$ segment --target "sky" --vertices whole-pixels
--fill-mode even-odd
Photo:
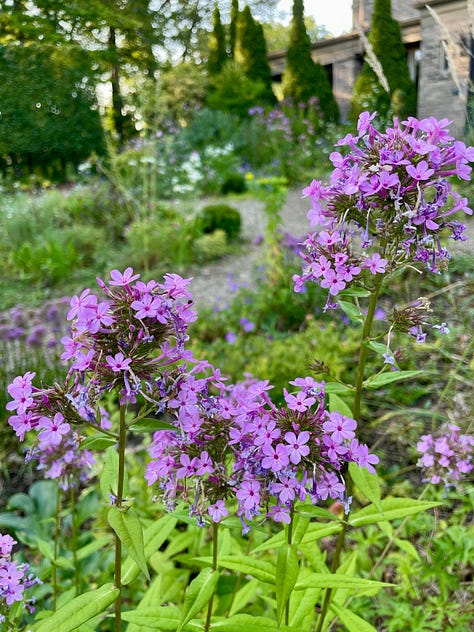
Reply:
[[[304,0],[305,15],[313,17],[318,26],[324,26],[332,35],[337,36],[350,31],[352,27],[352,0]],[[291,18],[292,4],[292,0],[280,0],[278,7],[280,10],[288,12]]]

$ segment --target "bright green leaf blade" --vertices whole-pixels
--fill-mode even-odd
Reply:
[[[302,632],[296,628],[292,628],[285,626],[278,627],[276,622],[270,618],[259,616],[255,616],[247,614],[237,614],[232,617],[221,619],[213,619],[211,625],[212,632],[291,632]]]
[[[377,630],[370,624],[357,615],[348,610],[333,603],[330,606],[331,610],[338,616],[340,620],[345,626],[349,632],[377,632]]]
[[[343,400],[335,393],[329,393],[329,408],[330,412],[338,411],[342,415],[351,418],[353,414],[351,409],[347,403]]]
[[[132,424],[128,429],[134,432],[139,433],[156,432],[154,431],[165,429],[176,430],[176,427],[171,424],[159,419],[146,418]]]
[[[343,524],[338,521],[330,524],[323,524],[313,523],[309,525],[301,541],[303,543],[313,542],[326,536],[334,534],[341,530]],[[283,531],[281,531],[253,549],[252,553],[261,552],[273,548],[278,549],[285,544],[285,535]],[[311,515],[311,508],[308,508],[308,514]],[[303,515],[306,513],[303,510]]]
[[[413,515],[422,511],[425,511],[440,505],[442,503],[427,501],[421,501],[414,499],[389,497],[381,500],[382,513],[372,504],[365,507],[350,516],[348,521],[351,526],[359,526],[376,523],[380,521],[391,520]]]
[[[338,300],[338,304],[343,311],[348,317],[351,320],[357,322],[362,322],[362,318],[361,313],[358,307],[354,304],[350,302],[342,300]]]
[[[249,575],[266,583],[274,584],[275,580],[275,565],[269,562],[258,560],[245,556],[218,556],[218,565],[228,569],[237,571]],[[212,557],[197,557],[195,561],[200,561],[210,565],[212,562]]]
[[[147,579],[149,579],[149,574],[145,557],[143,536],[143,532],[141,524],[133,509],[126,510],[118,508],[117,506],[112,506],[109,511],[108,516],[108,522],[124,546],[126,547],[129,554],[136,563]]]
[[[82,547],[77,551],[77,559],[80,560],[84,559],[96,551],[101,549],[101,548],[110,544],[111,542],[111,535],[108,535],[97,539]]]
[[[393,584],[340,574],[320,573],[313,573],[305,579],[296,583],[295,590],[300,590],[310,588],[352,589],[353,590],[371,588],[380,588],[394,585]]]
[[[119,459],[117,451],[114,447],[109,447],[106,451],[99,483],[103,498],[109,503],[111,495],[115,496],[117,492],[118,470]]]
[[[152,555],[156,552],[167,539],[174,529],[178,521],[172,516],[167,514],[146,528],[143,534],[145,560],[148,561]],[[122,564],[122,584],[127,585],[133,581],[139,574],[140,568],[131,555],[129,555]]]
[[[173,606],[166,606],[164,607],[156,607],[140,608],[133,610],[122,612],[122,619],[133,624],[150,628],[152,630],[168,630],[173,631],[177,630],[180,613],[179,607]]]
[[[387,345],[385,344],[374,341],[367,342],[367,346],[374,351],[379,355],[384,355],[387,351]]]
[[[410,542],[399,538],[394,538],[394,542],[400,549],[406,553],[413,559],[419,562],[420,557],[418,552],[414,545]]]
[[[200,612],[209,601],[213,595],[219,578],[219,571],[214,571],[210,568],[204,568],[199,574],[191,583],[188,588],[186,594],[182,612],[176,632],[181,632],[188,622],[196,615]]]
[[[326,382],[324,388],[325,394],[334,393],[346,393],[354,390],[354,386],[344,384],[337,382]]]
[[[370,296],[371,292],[368,290],[361,287],[354,286],[347,288],[339,292],[338,296],[343,297],[354,297],[365,298]]]
[[[388,371],[368,378],[363,384],[364,388],[371,389],[375,389],[397,381],[411,379],[420,375],[424,371],[416,370],[409,370],[405,371]]]
[[[85,623],[94,617],[103,612],[112,604],[119,594],[119,590],[110,583],[102,586],[95,590],[87,592],[71,600],[64,606],[59,609],[50,617],[39,623],[34,625],[31,629],[32,632],[51,632],[51,630],[55,630],[63,632],[72,632]]]
[[[248,602],[254,598],[257,592],[259,586],[259,582],[257,579],[253,578],[241,587],[237,592],[232,602],[232,606],[229,612],[229,616],[231,617],[244,607],[246,606]]]
[[[349,473],[354,483],[363,495],[372,503],[373,503],[380,513],[383,513],[381,502],[381,492],[380,483],[377,473],[371,474],[366,468],[360,467],[355,462],[349,462]]]
[[[277,620],[280,625],[287,604],[297,580],[299,567],[298,562],[297,550],[295,545],[288,545],[280,548],[278,554],[277,559],[275,581],[275,587],[277,606]]]
[[[91,450],[103,450],[112,446],[116,446],[117,440],[109,436],[102,433],[98,433],[87,437],[80,443],[79,448],[82,450],[88,449]]]

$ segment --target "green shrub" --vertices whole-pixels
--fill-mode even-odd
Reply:
[[[247,190],[247,186],[245,178],[242,174],[238,173],[234,173],[227,176],[222,185],[221,192],[224,196],[230,193],[242,193]]]
[[[225,231],[218,229],[210,233],[206,234],[196,239],[193,246],[193,257],[197,263],[204,263],[221,257],[228,253],[227,237]]]
[[[201,232],[205,234],[212,233],[217,230],[223,230],[227,235],[229,239],[235,238],[240,234],[241,228],[241,216],[238,210],[230,206],[223,204],[218,204],[214,205],[209,205],[204,207],[199,214],[197,219],[197,223]]]
[[[24,278],[46,287],[57,284],[70,278],[76,269],[79,261],[79,257],[72,241],[65,241],[60,231],[48,234],[41,235],[39,239],[32,242],[26,242],[12,253],[13,263],[20,274]]]

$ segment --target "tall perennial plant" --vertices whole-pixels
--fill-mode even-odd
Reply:
[[[349,631],[375,629],[343,605],[347,591],[372,594],[384,584],[357,576],[352,562],[344,560],[346,529],[411,515],[437,505],[420,499],[382,498],[374,467],[379,459],[357,438],[357,425],[363,423],[363,393],[397,380],[416,377],[417,371],[399,371],[390,349],[391,333],[406,332],[423,342],[427,325],[446,332],[446,325],[431,325],[426,299],[392,312],[383,332],[373,333],[374,317],[382,287],[398,269],[409,266],[437,272],[446,265],[450,255],[440,239],[445,228],[453,239],[463,239],[464,226],[452,215],[459,210],[470,213],[467,202],[451,190],[450,175],[468,179],[474,150],[449,136],[446,121],[408,119],[383,133],[374,130],[368,112],[359,118],[358,133],[338,141],[349,151],[330,155],[335,168],[329,186],[315,181],[303,192],[312,198],[308,216],[315,231],[307,237],[303,272],[294,278],[295,291],[303,291],[306,283],[315,282],[328,290],[327,310],[340,306],[362,333],[354,384],[297,375],[284,392],[284,406],[276,406],[270,397],[271,383],[248,376],[240,383],[229,385],[220,371],[205,360],[196,360],[186,348],[189,324],[197,318],[187,280],[170,273],[161,281],[141,281],[131,268],[112,271],[108,283],[98,279],[100,297],[88,289],[70,300],[71,334],[63,338],[63,360],[70,365],[64,384],[36,387],[34,372],[19,376],[8,386],[10,423],[20,440],[30,439],[29,458],[37,459],[46,477],[58,479],[64,487],[77,486],[102,463],[100,484],[114,537],[114,579],[48,612],[44,611],[29,630],[42,632],[55,624],[66,632],[105,615],[114,603],[114,631],[120,632],[124,621],[146,621],[153,629],[194,630],[327,630],[336,617]],[[162,508],[184,518],[210,530],[212,555],[194,559],[200,570],[189,584],[182,604],[136,604],[124,612],[123,588],[141,573],[151,591],[149,561],[161,543],[162,519],[156,519],[144,529],[127,491],[127,457],[131,434],[150,430],[149,457],[144,474]],[[225,611],[214,602],[223,569],[239,574],[244,582]],[[270,586],[265,617],[240,612],[259,590],[245,579],[250,574],[257,584]],[[247,553],[231,553],[236,521],[251,547],[252,533],[265,528],[271,536]],[[318,539],[331,535],[338,536],[329,564],[313,550]],[[433,451],[440,452],[441,443],[424,436],[420,447],[424,467],[434,466]],[[463,438],[462,464],[457,463],[457,477],[472,470],[472,441]],[[366,377],[368,351],[377,352],[382,358],[380,372]],[[352,509],[355,486],[371,503],[361,509]],[[448,455],[457,429],[451,428],[451,438],[442,442],[442,456]],[[275,550],[275,559],[260,559],[260,553]],[[118,408],[118,416],[106,412],[112,400]],[[228,544],[219,546],[221,532]],[[323,506],[329,499],[331,512]]]

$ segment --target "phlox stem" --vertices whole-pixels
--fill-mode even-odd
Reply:
[[[212,569],[214,572],[217,568],[218,552],[218,523],[212,523]],[[209,632],[211,620],[213,604],[213,600],[214,594],[212,594],[208,604],[206,619],[204,630],[204,632]]]
[[[54,541],[53,560],[52,573],[53,595],[53,611],[56,611],[57,606],[58,588],[58,582],[56,561],[58,556],[59,545],[60,523],[60,496],[61,492],[58,484],[56,495],[55,522]]]
[[[127,432],[125,414],[126,410],[125,406],[121,405],[120,410],[119,432],[118,451],[119,460],[118,463],[118,475],[116,499],[116,506],[120,509],[122,505],[124,489],[126,433]],[[122,587],[121,576],[121,564],[122,550],[121,541],[117,534],[115,534],[115,554],[114,581],[115,587],[119,589],[119,593],[115,601],[114,610],[115,608],[115,632],[121,632],[121,592]]]

